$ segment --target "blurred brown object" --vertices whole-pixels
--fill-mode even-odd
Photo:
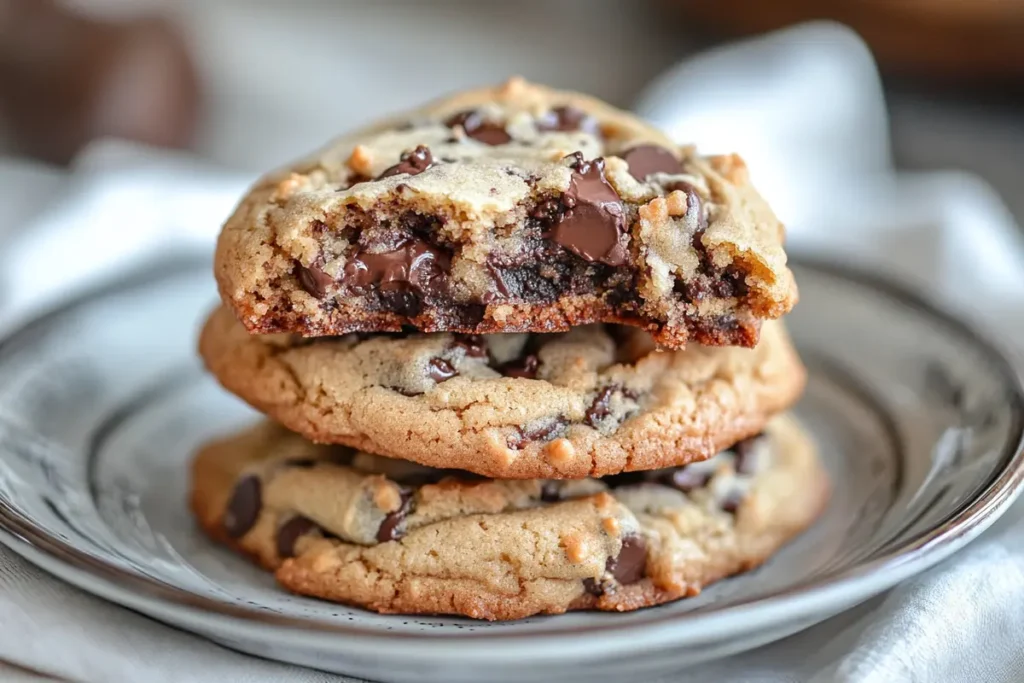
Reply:
[[[141,17],[117,23],[105,22],[74,13],[51,0],[0,0],[0,129],[15,152],[56,163],[67,163],[83,145],[98,137],[111,136],[167,147],[185,147],[191,143],[199,106],[198,78],[182,37],[168,21],[154,17]]]
[[[1024,88],[1024,3],[1020,0],[675,0],[671,3],[686,11],[686,16],[731,34],[758,33],[813,19],[832,19],[850,26],[867,41],[883,69],[891,72],[962,84],[983,81],[1011,82]]]

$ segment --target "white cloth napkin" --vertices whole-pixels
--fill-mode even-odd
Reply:
[[[860,41],[840,27],[819,23],[716,51],[682,64],[650,87],[636,108],[684,140],[696,140],[705,150],[744,150],[756,181],[790,227],[790,248],[870,265],[919,287],[1017,344],[1024,329],[1024,240],[1006,209],[982,181],[959,173],[896,175],[890,167],[885,108],[873,63]],[[1018,505],[988,533],[950,560],[868,603],[779,643],[686,671],[675,681],[844,681],[854,683],[902,681],[1024,681],[1024,548],[1023,508]],[[111,142],[91,150],[68,180],[34,167],[0,163],[0,185],[10,190],[0,210],[0,328],[7,328],[40,308],[143,259],[175,250],[209,251],[219,223],[250,179],[214,172],[190,161]],[[101,600],[58,581],[0,547],[0,658],[21,668],[71,680],[95,682],[144,681],[345,681],[349,679],[238,654]]]

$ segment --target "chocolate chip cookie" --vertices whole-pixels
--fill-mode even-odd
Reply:
[[[514,79],[502,86],[463,93],[341,138],[311,158],[260,179],[225,224],[217,248],[215,270],[222,297],[250,332],[336,335],[356,331],[398,331],[404,328],[465,333],[552,332],[594,322],[625,323],[647,329],[662,346],[680,348],[690,339],[709,345],[755,345],[761,321],[785,315],[796,301],[797,291],[783,251],[783,227],[751,185],[744,162],[736,155],[704,157],[676,144],[635,117],[586,96],[553,90]]]
[[[206,365],[223,386],[286,427],[318,442],[342,444],[434,467],[461,469],[496,478],[577,478],[679,465],[706,458],[761,429],[770,417],[792,405],[804,387],[805,372],[780,321],[765,323],[760,344],[754,349],[692,345],[681,351],[658,350],[650,336],[636,327],[595,324],[553,334],[462,335],[443,333],[354,334],[310,339],[291,335],[250,335],[226,307],[215,310],[201,334],[200,351]]]
[[[706,461],[669,469],[584,480],[488,480],[463,472],[427,468],[336,446],[317,446],[268,422],[203,448],[194,463],[191,505],[201,525],[211,536],[251,555],[291,591],[389,613],[442,613],[496,620],[585,609],[626,611],[698,594],[705,584],[757,566],[812,521],[827,501],[828,485],[811,443],[792,420],[780,416],[763,432]]]

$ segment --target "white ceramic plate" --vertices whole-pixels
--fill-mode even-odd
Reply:
[[[718,583],[696,598],[626,614],[578,613],[506,623],[381,615],[284,593],[267,575],[198,534],[186,510],[186,463],[197,444],[256,418],[203,374],[193,352],[198,324],[216,300],[207,262],[167,265],[85,297],[24,327],[0,346],[0,540],[40,566],[86,590],[239,650],[366,678],[392,681],[637,680],[776,640],[848,608],[949,555],[987,527],[1013,500],[1022,482],[1021,451],[1024,407],[1019,376],[997,351],[962,324],[891,285],[831,266],[806,264],[795,267],[803,299],[789,325],[811,371],[808,392],[796,412],[815,435],[836,487],[833,498],[821,521],[758,571]]]

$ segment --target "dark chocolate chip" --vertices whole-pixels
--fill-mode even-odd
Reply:
[[[445,124],[449,127],[461,126],[465,132],[467,136],[485,144],[493,146],[506,144],[511,141],[511,137],[503,125],[486,120],[481,113],[475,110],[471,110],[458,113],[446,120]]]
[[[611,398],[615,392],[615,387],[607,386],[599,392],[586,412],[585,417],[585,423],[592,427],[596,427],[599,422],[610,414],[610,404]]]
[[[599,391],[585,415],[585,423],[592,427],[596,427],[601,421],[611,413],[611,400],[616,393],[620,394],[625,398],[635,399],[636,395],[633,391],[617,386],[606,386]]]
[[[485,339],[482,335],[470,334],[456,334],[454,340],[454,345],[463,349],[467,357],[480,358],[487,357],[487,343]]]
[[[715,295],[723,298],[740,297],[745,296],[748,292],[748,287],[746,281],[746,275],[735,265],[727,266],[714,286]]]
[[[452,364],[443,358],[432,358],[428,364],[428,376],[437,383],[443,382],[459,374]]]
[[[544,502],[559,502],[562,498],[562,490],[564,482],[560,480],[547,480],[541,485],[540,499]]]
[[[617,583],[623,586],[635,583],[644,578],[646,571],[646,542],[642,536],[630,534],[622,537],[622,544],[618,555],[607,560],[605,570],[610,573]],[[612,588],[607,581],[599,581],[592,578],[588,578],[583,581],[585,589],[594,596],[602,596]]]
[[[376,537],[377,541],[381,543],[396,540],[405,534],[397,528],[413,509],[413,491],[403,491],[401,494],[401,502],[400,507],[396,510],[387,514],[380,526]]]
[[[260,479],[255,475],[250,474],[239,480],[235,486],[222,519],[223,526],[228,535],[233,538],[239,538],[243,536],[253,527],[256,522],[262,506],[262,487]]]
[[[666,192],[683,191],[687,197],[687,211],[685,215],[685,219],[688,226],[692,226],[695,231],[692,244],[699,254],[706,255],[706,249],[702,240],[704,231],[707,227],[707,219],[703,210],[701,198],[694,187],[685,181],[678,181],[665,186]]]
[[[513,360],[502,365],[497,369],[506,377],[534,379],[537,375],[539,364],[539,357],[535,354],[529,354],[522,358]]]
[[[663,147],[648,144],[633,147],[623,152],[622,157],[627,163],[630,174],[639,181],[643,182],[649,176],[657,173],[678,174],[683,172],[683,166],[673,153]]]
[[[517,450],[527,443],[535,441],[546,441],[566,425],[565,419],[557,418],[549,422],[543,423],[530,429],[519,427],[515,433],[507,441],[509,448]]]
[[[296,515],[280,527],[277,532],[276,541],[276,545],[278,556],[282,558],[286,558],[293,557],[295,553],[295,546],[299,538],[308,533],[316,529],[317,525],[311,520],[300,515]]]
[[[536,219],[545,225],[552,225],[561,219],[566,210],[565,206],[561,201],[552,198],[548,198],[539,202],[529,213],[531,217]]]
[[[601,582],[592,578],[587,578],[583,580],[584,589],[590,594],[599,597],[605,594],[605,589]]]
[[[488,290],[481,298],[484,304],[489,303],[499,299],[505,299],[509,297],[511,291],[508,284],[505,280],[501,268],[489,262],[486,265],[488,271],[492,277],[493,288]]]
[[[706,471],[700,471],[696,468],[683,466],[675,469],[660,478],[660,482],[666,485],[673,487],[682,492],[687,493],[706,486],[711,477],[711,473]]]
[[[713,295],[713,290],[709,277],[699,274],[693,280],[684,282],[680,281],[676,282],[672,290],[681,295],[686,302],[695,303],[701,302]]]
[[[604,177],[604,160],[599,158],[589,162],[583,161],[581,154],[577,152],[568,190],[564,194],[561,201],[567,208],[546,236],[586,261],[597,262],[612,266],[620,266],[626,263],[627,253],[624,243],[625,236],[625,210],[621,199]]]
[[[383,253],[370,253],[360,250],[350,258],[344,269],[342,283],[358,289],[379,285],[382,292],[406,293],[410,287],[419,294],[437,296],[446,290],[446,277],[450,264],[449,256],[420,239],[412,239],[405,242],[395,250]],[[403,304],[406,308],[418,308],[418,302]]]
[[[314,263],[308,267],[298,264],[296,268],[296,274],[301,287],[308,293],[318,299],[323,299],[326,295],[327,288],[334,280],[318,266]]]
[[[538,130],[547,131],[573,132],[578,130],[593,134],[597,134],[600,131],[596,120],[581,110],[571,106],[555,107],[537,119],[536,125]]]
[[[761,453],[763,452],[760,446],[760,442],[764,437],[762,433],[758,435],[741,441],[734,445],[731,450],[735,455],[735,460],[734,469],[738,474],[751,475],[758,473],[762,468],[762,463],[759,462]]]
[[[646,543],[642,536],[629,534],[623,537],[620,553],[615,557],[608,560],[607,569],[621,586],[635,583],[644,577],[646,568]]]
[[[385,170],[377,179],[381,179],[401,174],[407,174],[411,176],[417,175],[428,169],[434,162],[432,155],[428,147],[423,145],[419,145],[411,152],[407,152],[401,155],[399,163]]]

